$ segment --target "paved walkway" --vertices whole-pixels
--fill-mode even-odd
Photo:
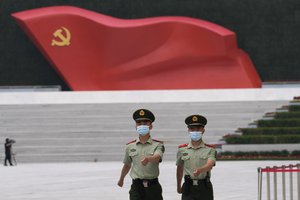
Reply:
[[[124,187],[120,188],[116,185],[120,172],[122,166],[122,162],[99,162],[97,163],[69,163],[33,164],[23,164],[13,167],[8,167],[0,166],[0,189],[1,199],[6,200],[100,200],[127,200],[131,180],[129,176],[126,177]],[[257,167],[278,166],[298,163],[293,161],[219,161],[213,170],[212,176],[212,180],[214,188],[215,200],[253,200],[257,199]],[[162,161],[161,168],[160,181],[163,188],[163,195],[165,200],[180,200],[180,195],[176,193],[176,181],[175,174],[176,170],[174,162],[168,162]],[[263,199],[266,200],[266,183],[264,179],[263,184]],[[278,176],[278,191],[281,191],[281,176]],[[294,182],[294,199],[296,199],[297,191],[296,182]],[[289,193],[289,188],[287,185],[287,196]],[[293,180],[296,181],[296,176]],[[279,192],[278,197],[281,197]],[[285,199],[290,199],[289,196]]]

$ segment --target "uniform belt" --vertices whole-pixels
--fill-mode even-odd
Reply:
[[[195,186],[200,185],[206,182],[208,180],[204,179],[191,179],[190,176],[186,175],[184,178],[185,182],[189,182],[188,183]]]
[[[156,179],[133,179],[132,182],[134,184],[142,185],[144,187],[148,187],[153,185],[158,184],[158,178],[154,178]]]

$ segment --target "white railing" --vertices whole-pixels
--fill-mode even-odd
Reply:
[[[258,168],[258,200],[262,200],[263,186],[263,182],[265,179],[266,183],[266,189],[263,191],[267,193],[266,194],[267,200],[277,200],[279,195],[277,194],[281,194],[283,200],[287,200],[288,198],[291,200],[300,200],[300,163],[295,165],[266,167],[264,168]],[[273,177],[273,188],[271,188],[271,181],[272,183],[271,177]],[[266,173],[266,177],[264,179],[263,177],[263,173]],[[273,193],[273,196],[271,196],[271,193]],[[279,174],[279,179],[278,177]],[[289,178],[286,177],[288,176]],[[288,188],[288,193],[287,191]]]

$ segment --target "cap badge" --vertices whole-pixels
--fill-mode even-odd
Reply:
[[[140,116],[144,116],[145,114],[145,113],[142,109],[139,113]]]
[[[194,117],[193,115],[192,120],[194,122],[198,121],[198,119],[195,115]]]

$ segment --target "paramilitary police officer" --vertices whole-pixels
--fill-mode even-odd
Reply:
[[[189,143],[180,145],[178,149],[176,165],[177,165],[177,192],[182,194],[182,200],[213,200],[213,189],[212,185],[210,181],[210,172],[216,161],[216,150],[210,147],[203,142],[202,137],[205,131],[204,127],[207,123],[207,119],[203,116],[199,115],[191,115],[185,119],[185,123],[187,124],[188,132],[191,139]],[[181,185],[183,175],[184,173],[184,182],[182,186]]]
[[[160,184],[158,180],[159,172],[159,164],[162,160],[164,149],[163,143],[160,141],[152,139],[150,135],[150,131],[153,127],[152,124],[155,120],[155,117],[152,112],[146,109],[139,109],[133,113],[133,118],[136,124],[136,131],[138,134],[138,138],[135,140],[127,144],[126,149],[125,156],[123,162],[124,163],[118,183],[119,186],[122,187],[124,182],[125,177],[131,168],[130,175],[132,179],[132,183],[131,188],[129,192],[130,196],[130,200],[162,200],[162,189]]]

